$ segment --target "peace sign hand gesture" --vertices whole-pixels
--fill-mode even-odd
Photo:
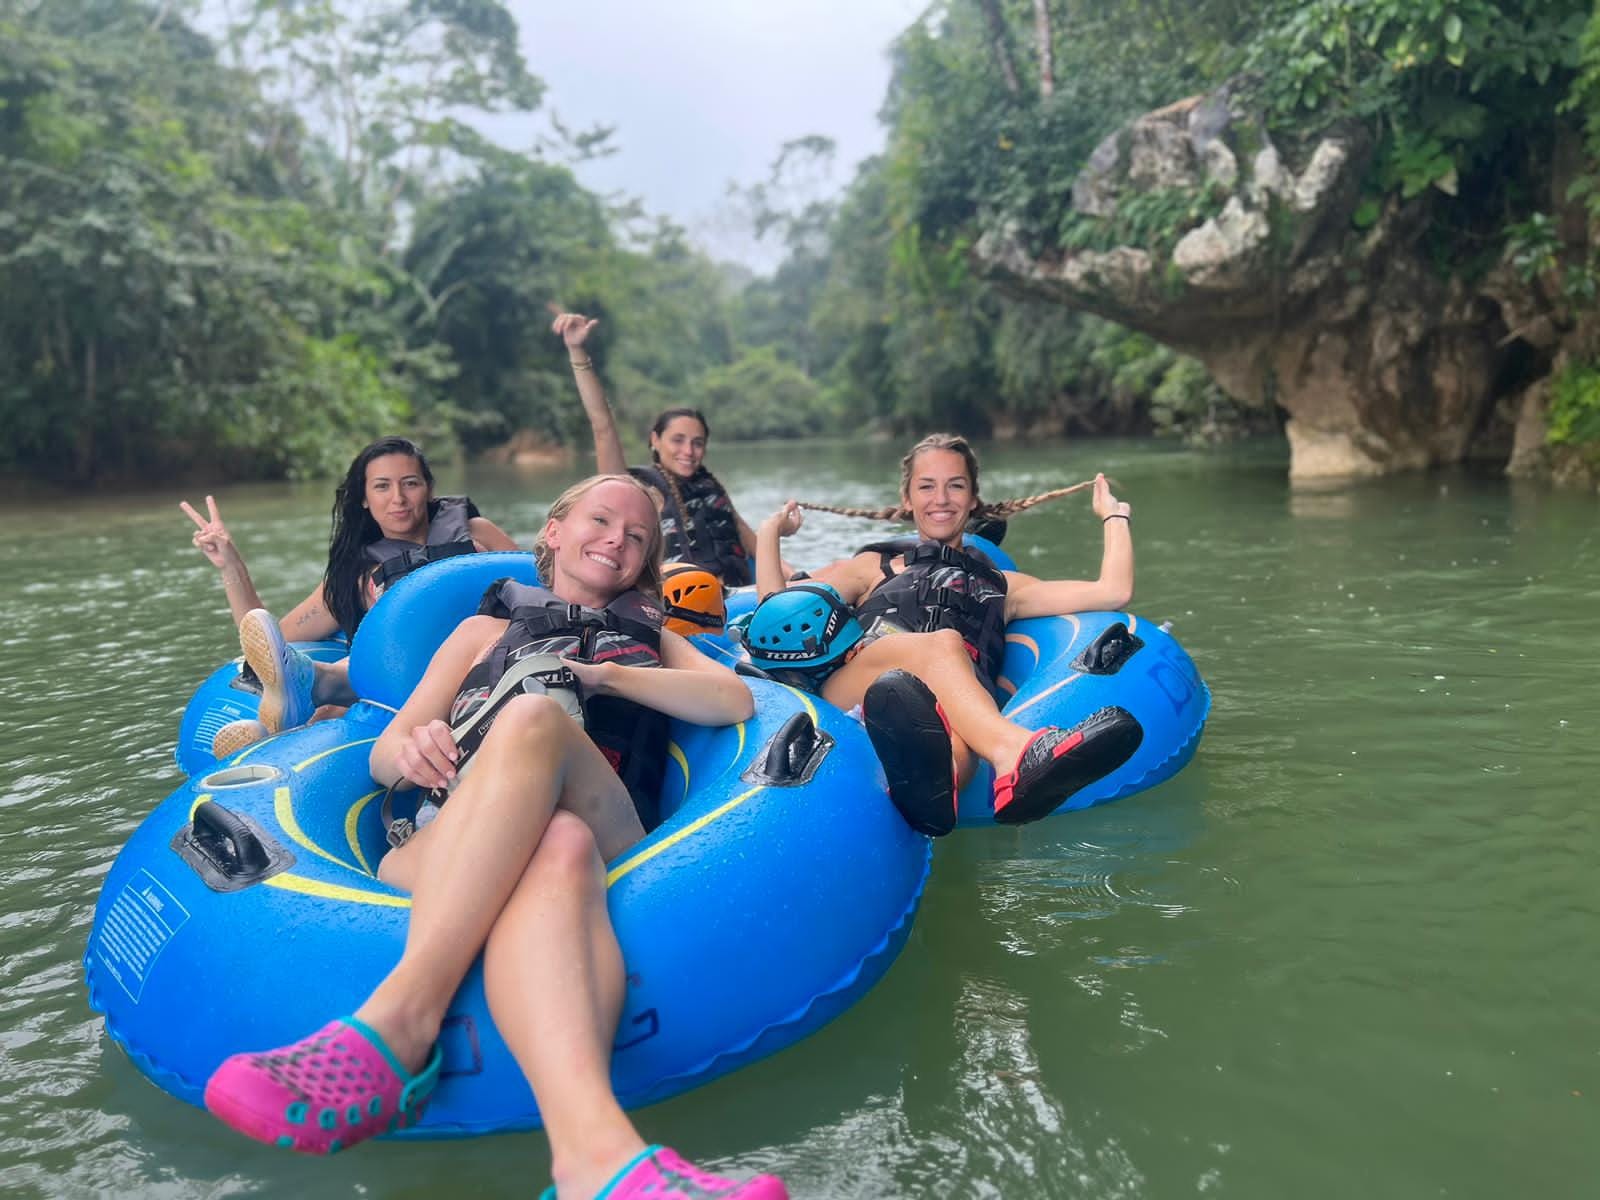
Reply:
[[[213,495],[205,496],[209,517],[204,519],[187,501],[181,501],[179,506],[198,529],[193,536],[193,543],[213,565],[220,569],[238,560],[239,556],[221,516]]]

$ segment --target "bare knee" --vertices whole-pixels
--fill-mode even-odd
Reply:
[[[558,809],[554,814],[530,861],[526,874],[536,875],[546,883],[569,886],[575,891],[603,875],[604,866],[593,832],[584,820],[572,813]]]
[[[484,746],[502,745],[518,741],[544,743],[567,736],[577,727],[565,709],[554,699],[546,695],[520,694],[509,699],[496,716],[484,742]]]

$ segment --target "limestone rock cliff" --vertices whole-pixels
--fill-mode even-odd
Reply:
[[[1086,250],[1037,252],[1008,228],[988,230],[974,249],[980,266],[1011,289],[1116,320],[1203,361],[1220,385],[1243,403],[1279,404],[1287,413],[1293,476],[1305,478],[1376,474],[1477,458],[1536,472],[1550,466],[1542,447],[1542,391],[1532,386],[1548,372],[1564,333],[1561,313],[1505,269],[1475,280],[1442,272],[1423,247],[1426,206],[1392,199],[1353,223],[1372,149],[1360,128],[1329,132],[1288,159],[1228,87],[1140,117],[1102,142],[1074,183],[1073,208],[1114,228],[1119,206],[1141,194],[1180,188],[1209,199],[1212,215],[1163,246],[1117,244]]]

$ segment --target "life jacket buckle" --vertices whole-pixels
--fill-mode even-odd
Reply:
[[[389,846],[396,849],[405,844],[416,831],[415,823],[411,819],[405,818],[396,818],[389,823],[386,830],[385,839]]]

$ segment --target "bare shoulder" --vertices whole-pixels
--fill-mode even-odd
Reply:
[[[435,659],[447,656],[453,659],[475,659],[487,651],[499,638],[510,623],[505,619],[481,614],[476,614],[463,620],[441,646]]]

